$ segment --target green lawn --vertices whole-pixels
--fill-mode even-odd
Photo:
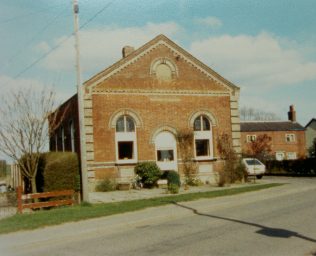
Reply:
[[[0,233],[7,233],[22,230],[29,230],[52,225],[56,225],[67,222],[78,221],[93,218],[107,216],[115,214],[122,213],[144,209],[150,207],[155,207],[170,204],[177,202],[191,201],[203,198],[211,198],[236,194],[260,190],[282,185],[278,183],[274,183],[272,184],[253,185],[236,188],[229,188],[216,191],[202,192],[168,196],[149,199],[136,200],[120,202],[99,204],[89,204],[85,203],[76,206],[59,208],[48,210],[43,210],[37,211],[31,214],[19,214],[0,220]]]

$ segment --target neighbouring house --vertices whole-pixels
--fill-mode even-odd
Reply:
[[[306,125],[305,128],[306,142],[306,146],[309,158],[310,157],[316,157],[316,118],[312,118]]]
[[[265,134],[271,138],[270,144],[271,146],[271,157],[281,161],[286,159],[288,160],[300,158],[304,158],[306,155],[305,132],[305,128],[296,121],[296,112],[292,104],[288,113],[288,121],[259,121],[241,122],[241,139],[242,151],[244,154],[248,154],[252,141],[256,141],[256,138],[261,135],[265,135]]]
[[[84,119],[85,143],[89,189],[93,192],[96,182],[105,178],[118,178],[134,175],[134,167],[138,162],[149,161],[155,161],[162,170],[174,170],[183,175],[183,162],[180,156],[177,138],[180,131],[191,131],[194,136],[194,141],[192,146],[194,159],[198,166],[198,175],[204,181],[212,182],[214,178],[214,172],[222,167],[223,162],[220,158],[217,148],[218,137],[223,134],[227,134],[231,139],[236,152],[241,153],[240,140],[239,100],[239,88],[218,74],[165,36],[159,35],[138,49],[128,46],[124,47],[122,51],[122,59],[89,79],[83,84],[84,90]],[[55,129],[50,139],[50,151],[79,151],[78,111],[77,96],[75,95],[61,106],[65,113],[59,127]]]

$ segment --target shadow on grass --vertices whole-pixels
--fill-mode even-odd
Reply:
[[[302,235],[294,231],[284,229],[274,228],[269,227],[254,223],[240,220],[231,218],[224,217],[208,214],[206,214],[202,213],[195,209],[178,203],[173,201],[172,203],[177,206],[180,207],[187,209],[191,211],[195,214],[201,216],[218,219],[248,225],[252,226],[257,227],[260,229],[256,231],[256,233],[267,236],[272,237],[285,238],[296,237],[312,242],[316,243],[316,240],[312,238]]]

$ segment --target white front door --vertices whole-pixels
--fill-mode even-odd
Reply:
[[[157,135],[155,139],[156,157],[157,164],[162,171],[169,170],[173,170],[177,171],[177,157],[176,140],[173,134],[169,132],[165,131],[163,131]]]

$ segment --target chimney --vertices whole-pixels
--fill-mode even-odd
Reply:
[[[122,54],[123,58],[127,57],[129,55],[134,51],[134,47],[130,46],[124,46],[122,50]]]
[[[294,105],[290,105],[290,108],[288,114],[288,120],[292,122],[296,122],[296,111],[294,109]]]

